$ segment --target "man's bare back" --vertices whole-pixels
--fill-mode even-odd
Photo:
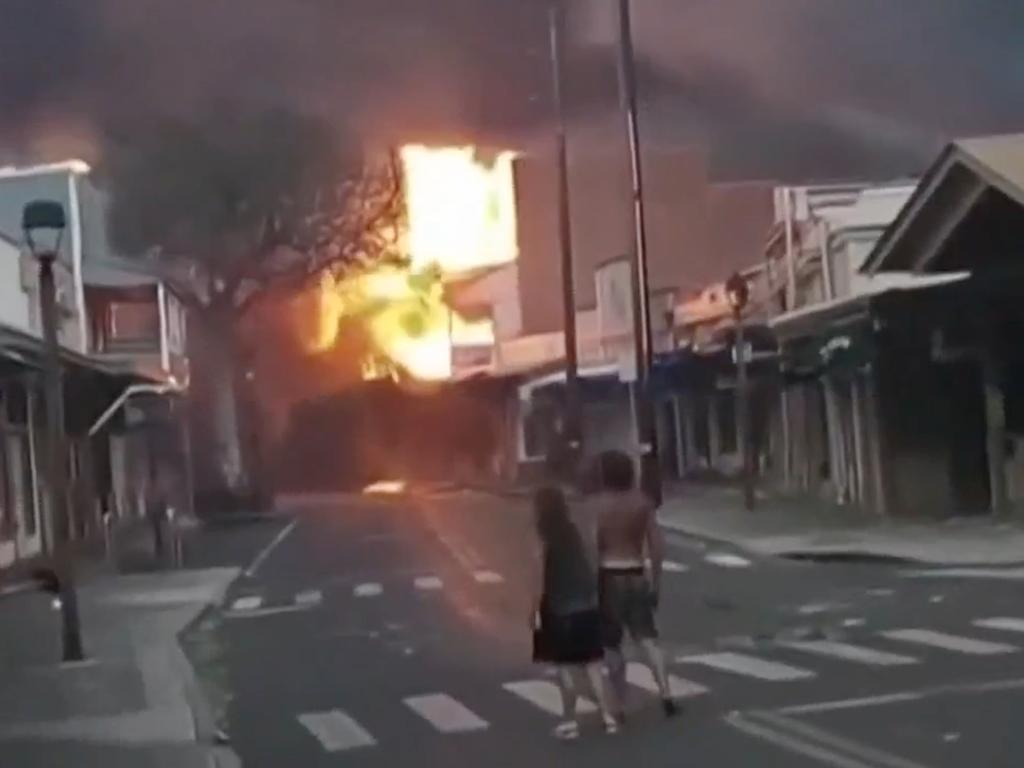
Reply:
[[[635,489],[627,491],[606,491],[598,495],[593,502],[598,524],[599,561],[601,565],[628,566],[643,566],[645,558],[645,547],[654,517],[654,507],[644,494]]]

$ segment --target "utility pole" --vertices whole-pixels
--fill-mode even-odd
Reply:
[[[46,462],[48,511],[51,518],[55,538],[52,542],[62,621],[62,637],[63,657],[64,661],[81,661],[84,657],[72,558],[70,517],[67,505],[67,488],[63,432],[64,420],[62,397],[54,265],[56,254],[52,252],[38,253],[40,308],[44,341],[44,388],[46,419]]]
[[[631,269],[633,328],[636,370],[636,381],[633,388],[634,408],[641,454],[641,487],[660,505],[662,494],[653,405],[650,391],[650,375],[653,353],[648,284],[647,246],[636,82],[631,25],[630,0],[619,0],[619,82],[623,110],[625,115],[631,174],[631,216],[634,233],[634,250]]]
[[[755,504],[752,430],[750,416],[748,369],[749,358],[745,336],[745,321],[743,313],[749,301],[749,288],[747,282],[739,273],[735,273],[726,282],[726,295],[733,312],[734,324],[734,359],[737,369],[736,392],[736,417],[738,446],[741,453],[744,505],[747,510],[753,510]]]
[[[575,295],[572,244],[570,199],[565,116],[564,112],[561,43],[563,20],[561,5],[556,3],[549,8],[550,51],[553,101],[555,112],[555,135],[558,184],[558,200],[557,204],[563,313],[566,393],[565,417],[563,435],[573,460],[580,455],[582,443],[582,411],[579,382]]]

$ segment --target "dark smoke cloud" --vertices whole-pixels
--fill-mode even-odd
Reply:
[[[545,0],[0,0],[0,155],[51,154],[80,149],[97,155],[107,143],[129,141],[159,119],[282,105],[318,112],[377,144],[402,139],[528,142],[550,119]],[[1019,51],[1024,34],[1024,3],[1007,0],[634,0],[645,135],[660,143],[704,145],[710,152],[715,173],[722,176],[822,177],[847,174],[886,175],[917,171],[941,141],[958,134],[1022,129],[1024,125],[1024,66]],[[573,9],[574,46],[568,57],[571,105],[581,135],[616,141],[613,0],[562,0]]]

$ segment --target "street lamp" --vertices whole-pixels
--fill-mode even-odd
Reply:
[[[734,358],[737,368],[736,401],[738,442],[741,455],[744,502],[746,510],[752,510],[755,504],[754,477],[752,462],[752,446],[749,411],[748,362],[748,346],[745,341],[743,312],[749,302],[749,287],[745,278],[737,272],[726,280],[725,289],[726,297],[733,313],[735,329]]]
[[[29,251],[38,263],[39,304],[44,345],[44,393],[46,420],[46,507],[49,520],[50,545],[54,566],[50,586],[59,594],[62,625],[63,657],[65,661],[78,661],[84,658],[70,543],[71,536],[65,472],[64,425],[54,267],[66,227],[64,206],[57,201],[40,200],[28,203],[23,209],[22,226]]]

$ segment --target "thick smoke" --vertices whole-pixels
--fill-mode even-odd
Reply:
[[[320,113],[377,144],[406,139],[515,144],[539,135],[550,117],[545,0],[0,0],[0,160],[73,153],[97,156],[108,143],[127,142],[160,119],[283,105]],[[818,177],[844,174],[887,175],[918,170],[940,142],[957,134],[1018,129],[1024,124],[1019,42],[1024,34],[1024,4],[999,0],[633,0],[646,136],[659,143],[706,145],[718,176]],[[584,134],[615,130],[614,0],[562,0],[572,8],[573,46],[568,56],[571,105]]]

